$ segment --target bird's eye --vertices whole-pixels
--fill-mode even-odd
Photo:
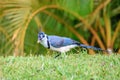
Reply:
[[[42,36],[45,37],[45,35]]]

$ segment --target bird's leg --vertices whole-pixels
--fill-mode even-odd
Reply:
[[[62,54],[60,53],[59,53],[54,57],[56,58]]]
[[[66,53],[64,52],[61,54],[62,58],[66,58]]]

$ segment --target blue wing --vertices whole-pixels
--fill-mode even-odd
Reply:
[[[77,42],[69,38],[56,36],[48,36],[50,44],[54,47],[58,48],[69,45],[75,45],[73,44],[77,45],[75,43]]]

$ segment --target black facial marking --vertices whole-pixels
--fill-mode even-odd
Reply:
[[[39,32],[38,35],[38,37],[41,41],[45,36],[45,34],[43,32]]]

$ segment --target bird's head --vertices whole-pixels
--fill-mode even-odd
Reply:
[[[46,34],[43,32],[39,32],[38,35],[38,43],[44,40],[45,38],[46,40]]]

